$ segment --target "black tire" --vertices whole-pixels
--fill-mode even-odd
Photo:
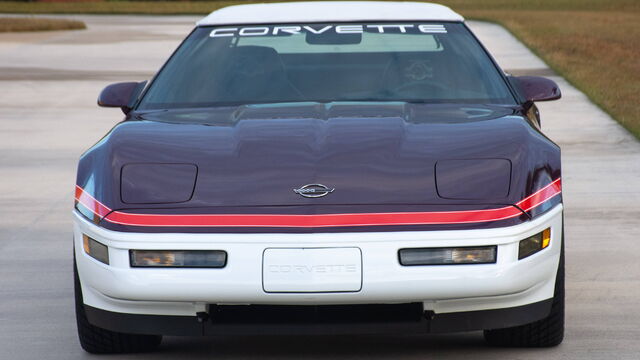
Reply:
[[[509,328],[488,330],[484,330],[484,338],[490,345],[504,347],[551,347],[559,345],[563,341],[564,335],[565,283],[564,258],[564,232],[563,230],[561,251],[559,265],[556,279],[554,296],[550,313],[547,317],[538,321],[528,324]]]
[[[80,283],[74,256],[74,280],[75,306],[78,335],[81,346],[85,351],[95,354],[132,353],[141,352],[148,352],[157,349],[161,342],[163,336],[157,335],[143,335],[120,333],[100,328],[89,323],[85,312]]]

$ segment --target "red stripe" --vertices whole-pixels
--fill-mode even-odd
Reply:
[[[557,195],[561,194],[561,179],[559,178],[554,181],[516,204],[520,208],[524,211],[527,212],[536,207],[549,200]]]
[[[497,221],[517,217],[523,213],[517,208],[512,206],[493,209],[479,210],[433,212],[361,213],[324,214],[308,215],[268,214],[138,214],[113,211],[85,192],[78,186],[76,190],[76,200],[87,208],[111,223],[134,226],[171,227],[292,227],[299,228],[398,225],[420,225],[473,223]],[[561,183],[558,179],[530,196],[515,204],[526,212],[561,193]]]
[[[310,215],[279,215],[257,214],[219,214],[175,215],[136,214],[117,212],[112,213],[105,219],[113,223],[140,226],[214,227],[329,227],[352,226],[397,225],[438,224],[463,223],[493,221],[514,217],[522,214],[517,208],[511,206],[502,208],[487,210],[448,212],[379,213],[326,214]]]
[[[75,196],[75,200],[89,210],[95,214],[102,218],[109,214],[112,210],[108,207],[103,204],[92,196],[79,186],[76,185]]]

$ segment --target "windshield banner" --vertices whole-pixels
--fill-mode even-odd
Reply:
[[[261,36],[286,36],[302,34],[318,35],[325,34],[351,34],[374,33],[385,34],[383,33],[404,34],[438,34],[447,33],[445,26],[441,24],[347,24],[343,25],[292,25],[270,26],[227,27],[217,28],[211,31],[210,37],[214,38],[219,37],[227,37],[238,36],[242,37]]]

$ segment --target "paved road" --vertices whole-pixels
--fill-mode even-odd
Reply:
[[[97,141],[122,116],[117,109],[101,109],[94,105],[97,94],[108,83],[121,80],[141,80],[149,78],[187,33],[196,19],[189,17],[148,17],[77,16],[90,27],[85,31],[28,34],[0,34],[0,359],[71,359],[92,357],[80,349],[76,336],[72,302],[71,261],[71,210],[76,161],[81,152]],[[561,101],[541,105],[544,131],[563,148],[563,183],[566,204],[567,264],[567,332],[565,342],[558,348],[539,350],[493,349],[485,346],[479,332],[432,336],[394,336],[314,337],[166,338],[159,354],[113,357],[118,359],[249,358],[347,358],[438,359],[472,357],[478,359],[640,359],[640,260],[640,144],[562,78],[554,77],[565,94]],[[553,74],[545,65],[499,26],[481,23],[470,23],[472,28],[505,68],[517,74]]]

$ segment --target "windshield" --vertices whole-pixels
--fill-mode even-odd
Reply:
[[[332,24],[227,26],[197,28],[180,47],[154,80],[137,108],[141,110],[154,109],[188,108],[267,103],[358,101],[402,101],[406,102],[514,104],[514,99],[499,72],[470,32],[460,23],[401,23],[389,24],[359,23],[347,24]]]

